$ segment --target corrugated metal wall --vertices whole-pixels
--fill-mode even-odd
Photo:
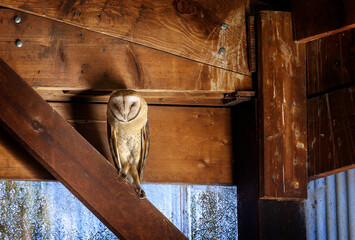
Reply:
[[[308,199],[305,203],[305,210],[307,233],[307,240],[323,240],[327,239],[348,240],[355,240],[355,168],[347,171],[316,180],[310,182],[308,188]]]

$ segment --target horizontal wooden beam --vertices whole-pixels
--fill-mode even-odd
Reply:
[[[306,42],[342,32],[355,27],[355,2],[352,0],[311,0],[313,1],[305,0],[292,0],[292,14],[295,40],[301,42]]]
[[[17,73],[33,87],[59,87],[63,89],[114,89],[121,88],[144,89],[179,90],[200,90],[232,92],[238,90],[252,90],[252,84],[251,77],[228,71],[192,61],[138,45],[54,21],[6,9],[0,9],[0,31],[8,33],[0,36],[0,54]],[[15,42],[18,38],[24,43],[21,48],[16,47]],[[18,15],[23,20],[17,25],[13,20]]]
[[[231,110],[227,108],[179,107],[149,106],[149,116],[151,135],[151,148],[144,176],[144,182],[167,183],[204,184],[233,184],[233,168],[231,122]],[[84,103],[59,103],[55,102],[49,104],[104,156],[111,161],[111,156],[107,141],[106,127],[106,104]],[[30,156],[25,154],[17,144],[7,140],[7,135],[0,134],[0,179],[9,179],[46,180],[54,178],[47,171],[43,171]]]
[[[26,149],[43,166],[57,179],[61,182],[112,231],[121,239],[187,239],[175,226],[146,199],[140,199],[129,182],[118,175],[116,169],[100,154],[24,81],[4,62],[0,59],[0,115],[1,123]]]
[[[179,56],[191,59],[195,61],[227,69],[245,74],[249,74],[246,50],[247,52],[245,21],[245,10],[246,0],[231,1],[227,0],[173,0],[169,1],[163,0],[150,1],[146,0],[127,0],[118,2],[114,0],[97,0],[93,1],[83,0],[54,0],[50,1],[42,0],[0,0],[0,6],[11,8],[77,26],[122,39]]]
[[[308,173],[311,179],[322,177],[355,167],[355,86],[352,86],[325,94],[308,100],[307,104],[308,120],[308,136],[309,164]]]
[[[304,44],[297,44],[293,42],[292,33],[291,13],[284,12],[262,11],[258,18],[258,77],[260,148],[260,195],[264,198],[272,198],[287,199],[292,198],[301,199],[307,197],[307,142],[306,87],[306,60]]]
[[[199,90],[190,91],[156,90],[135,89],[140,92],[145,99],[149,104],[160,105],[172,105],[217,106],[231,106],[242,102],[249,101],[255,96],[255,91],[239,91],[228,93],[209,91],[197,91]],[[72,89],[68,90],[64,90],[60,88],[44,87],[36,87],[34,88],[41,96],[41,97],[48,101],[56,102],[60,101],[61,102],[84,102],[107,103],[109,97],[113,90],[95,90],[91,89],[85,90],[81,89],[77,90]]]
[[[307,56],[307,86],[308,94],[310,97],[324,93],[331,90],[338,89],[346,85],[350,85],[355,83],[355,29],[340,33],[310,42],[306,44]]]

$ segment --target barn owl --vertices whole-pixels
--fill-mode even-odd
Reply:
[[[108,102],[107,111],[108,135],[109,143],[113,159],[118,172],[130,182],[131,182],[140,198],[145,198],[145,194],[141,187],[141,183],[148,153],[149,145],[149,124],[147,116],[148,107],[146,102],[140,94],[132,90],[118,90],[111,95]]]

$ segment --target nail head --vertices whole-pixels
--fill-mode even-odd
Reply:
[[[226,53],[226,49],[223,47],[222,46],[219,50],[219,54],[221,55],[225,55]]]
[[[15,16],[14,18],[14,22],[18,24],[19,23],[21,22],[21,17],[19,16]]]
[[[17,39],[15,42],[16,46],[20,48],[21,47],[23,46],[23,42],[21,40]]]
[[[221,25],[221,29],[224,30],[226,30],[228,28],[228,24],[226,23],[222,23]]]

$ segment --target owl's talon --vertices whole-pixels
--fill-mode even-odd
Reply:
[[[145,199],[146,197],[145,193],[142,189],[138,189],[137,192],[138,195],[140,199]]]

